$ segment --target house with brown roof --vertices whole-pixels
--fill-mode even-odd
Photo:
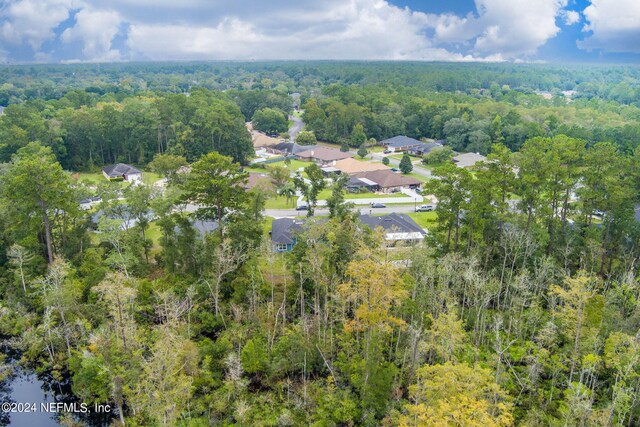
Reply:
[[[367,184],[371,183],[375,183],[373,190],[387,193],[400,191],[405,188],[412,189],[418,188],[421,186],[422,182],[412,177],[396,173],[390,170],[377,170],[353,174],[352,176],[357,179],[363,180],[364,179]]]
[[[321,146],[316,146],[315,148],[296,153],[297,160],[306,161],[312,161],[320,165],[332,165],[332,163],[341,160],[352,157],[352,155],[346,152],[343,152],[337,149]]]
[[[257,186],[261,186],[262,189],[273,189],[275,188],[273,184],[269,175],[261,173],[249,173],[249,175],[245,187],[248,191],[249,190]]]

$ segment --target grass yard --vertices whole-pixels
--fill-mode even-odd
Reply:
[[[409,197],[402,193],[377,194],[369,192],[365,193],[351,193],[345,192],[345,199],[364,199],[373,198],[371,199],[380,198],[396,198]],[[331,195],[331,189],[326,188],[320,192],[318,196],[318,200],[324,200],[328,199]]]
[[[411,212],[407,214],[421,227],[428,229],[435,227],[437,223],[437,214],[434,212]]]
[[[276,195],[271,197],[266,201],[265,205],[265,209],[294,209],[296,206],[297,196],[295,196],[289,200],[288,204],[285,196],[278,196]]]
[[[306,162],[298,160],[292,159],[288,166],[284,161],[280,162],[273,163],[266,165],[266,168],[258,167],[244,167],[244,170],[251,173],[268,173],[268,167],[276,165],[288,167],[291,172],[297,172],[299,168],[303,168],[311,164],[311,162]]]
[[[431,179],[423,175],[419,174],[415,172],[412,172],[404,176],[409,176],[418,180],[424,183],[427,183],[431,181]]]

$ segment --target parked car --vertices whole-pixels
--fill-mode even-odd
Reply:
[[[593,211],[593,215],[600,217],[604,217],[605,216],[605,212],[597,209]]]
[[[425,204],[427,205],[422,205],[417,207],[416,210],[416,212],[430,212],[435,210],[435,205],[433,204]]]
[[[387,149],[382,152],[385,154],[389,154],[393,151]]]
[[[371,204],[371,208],[385,208],[386,206],[385,204],[376,202],[372,202]]]
[[[302,211],[310,209],[309,208],[307,204],[300,204],[296,206],[296,210],[298,211]]]
[[[400,169],[393,167],[395,168],[391,168],[391,171],[394,172],[398,172],[399,170]]]

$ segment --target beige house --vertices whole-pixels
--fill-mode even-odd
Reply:
[[[475,164],[481,161],[486,161],[487,159],[486,157],[477,153],[463,153],[465,154],[460,154],[452,158],[453,162],[459,167],[464,168],[469,168],[475,166]]]
[[[342,173],[351,175],[357,173],[374,171],[379,170],[389,170],[389,167],[379,163],[372,163],[363,161],[359,161],[355,159],[351,158],[347,158],[342,160],[336,161],[332,166],[341,171]]]
[[[346,152],[343,152],[337,149],[321,146],[316,146],[315,148],[296,153],[297,160],[306,161],[312,161],[321,166],[324,165],[331,165],[335,162],[352,157],[352,155]]]

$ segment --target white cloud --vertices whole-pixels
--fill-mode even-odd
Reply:
[[[475,0],[476,11],[463,16],[452,14],[427,14],[396,6],[386,0],[237,0],[230,2],[198,0],[1,0],[8,4],[0,7],[0,44],[9,57],[22,46],[31,45],[38,60],[105,61],[123,59],[181,60],[244,59],[388,59],[461,61],[482,60],[532,60],[539,48],[561,31],[558,24],[573,25],[582,19],[579,12],[565,9],[569,0]],[[603,17],[615,2],[626,2],[637,11],[640,0],[592,0],[593,4],[583,12],[593,34],[584,44],[587,48],[608,46],[624,35],[622,31],[615,34]],[[125,47],[121,53],[113,43],[121,28],[129,28],[124,37]],[[57,37],[61,23],[68,27]],[[75,22],[64,22],[74,13]],[[617,7],[617,12],[625,16],[624,8]],[[52,48],[40,53],[43,45]]]
[[[609,52],[631,52],[640,53],[640,2],[636,0],[591,0],[591,4],[582,12],[587,22],[582,30],[592,33],[584,41],[578,41],[578,47],[588,50],[597,49],[602,49]]]
[[[34,51],[38,51],[44,42],[55,37],[53,30],[69,17],[70,11],[75,5],[75,0],[9,0],[0,9],[0,44],[19,44],[26,42]]]
[[[75,17],[76,21],[76,25],[65,30],[60,37],[63,42],[81,41],[83,45],[82,53],[85,59],[96,61],[111,61],[120,59],[120,51],[111,48],[111,42],[117,33],[122,19],[118,13],[114,11],[100,10],[93,10],[86,8],[78,12]]]
[[[579,22],[580,20],[580,13],[576,11],[569,10],[565,10],[561,14],[564,20],[564,24],[567,25],[573,25]]]
[[[339,1],[327,1],[322,9],[314,8],[306,13],[294,13],[290,11],[273,11],[271,15],[257,17],[247,14],[241,18],[227,18],[213,26],[199,26],[195,28],[191,25],[132,23],[127,43],[132,52],[142,57],[153,59],[412,59],[461,61],[475,59],[470,56],[451,52],[433,45],[423,32],[428,21],[426,14],[392,6],[387,1],[373,0],[361,0]],[[268,21],[267,25],[259,25]]]
[[[471,47],[472,52],[479,56],[496,55],[509,59],[519,59],[533,54],[550,39],[556,36],[561,29],[555,24],[558,16],[564,17],[565,21],[579,19],[579,13],[562,10],[567,5],[567,0],[475,0],[477,15],[469,14],[463,18],[452,14],[434,15],[429,15],[429,24],[434,30],[436,42],[445,43],[460,43]]]

